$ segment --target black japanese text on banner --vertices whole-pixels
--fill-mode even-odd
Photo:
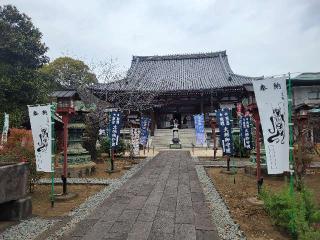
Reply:
[[[252,142],[251,125],[251,120],[249,116],[242,116],[241,115],[239,124],[240,126],[240,137],[242,144],[245,149],[250,150],[252,149]]]
[[[28,106],[33,139],[36,161],[36,167],[37,171],[52,172],[52,163],[51,165],[52,157],[52,153],[51,116],[51,105],[44,106]]]
[[[140,131],[140,128],[131,128],[131,136],[132,152],[133,156],[139,156],[140,153],[139,148]]]
[[[148,141],[149,130],[149,126],[151,121],[151,119],[147,117],[141,117],[140,122],[140,144],[144,145],[142,146],[146,146],[146,145]]]
[[[260,118],[263,132],[266,153],[267,165],[269,174],[279,174],[289,170],[289,138],[288,115],[288,104],[286,82],[285,76],[280,78],[268,78],[266,79],[253,81],[254,92],[259,111]]]
[[[110,112],[109,132],[109,136],[111,141],[111,148],[114,149],[119,145],[120,131],[121,125],[120,127],[121,121],[121,113],[119,112]]]
[[[229,110],[230,109],[224,108],[217,111],[217,120],[219,127],[220,138],[220,142],[222,147],[223,153],[226,155],[233,155],[234,151],[233,146],[232,129],[230,116],[231,114]]]

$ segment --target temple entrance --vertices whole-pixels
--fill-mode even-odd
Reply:
[[[159,129],[169,129],[173,127],[173,123],[174,119],[176,119],[178,123],[178,127],[179,129],[194,128],[194,124],[193,115],[195,113],[185,113],[176,112],[172,113],[163,113],[159,114],[155,121],[156,121],[157,127]]]
[[[181,128],[182,121],[181,118],[181,113],[174,113],[173,115],[173,119],[175,122],[176,120],[178,124],[178,128]]]

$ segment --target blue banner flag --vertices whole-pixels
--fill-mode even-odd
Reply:
[[[149,126],[151,122],[151,119],[147,117],[141,117],[140,122],[140,145],[141,143],[144,147],[147,144],[148,140],[149,130]]]
[[[194,115],[195,128],[196,134],[196,144],[199,145],[203,145],[205,142],[205,137],[204,120],[204,115],[202,114],[197,114],[199,115]]]
[[[225,108],[217,111],[217,120],[219,127],[220,137],[220,141],[223,151],[224,154],[227,155],[232,155],[233,153],[233,145],[232,132],[232,128],[230,118],[230,110],[226,108]]]
[[[109,135],[111,142],[111,148],[114,149],[119,145],[120,132],[121,126],[121,113],[117,111],[115,111],[109,113]]]
[[[243,144],[243,147],[248,150],[250,150],[253,148],[252,143],[251,123],[251,121],[250,116],[241,116],[240,119],[240,138]]]

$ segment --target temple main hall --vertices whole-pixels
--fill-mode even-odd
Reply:
[[[131,66],[125,78],[118,81],[102,84],[95,85],[91,90],[97,95],[111,103],[116,107],[126,110],[126,117],[135,112],[148,116],[152,119],[151,130],[151,135],[157,136],[157,133],[164,133],[166,129],[172,128],[173,122],[177,123],[181,133],[186,129],[194,130],[194,125],[193,114],[204,113],[206,129],[210,127],[210,117],[214,111],[220,108],[227,107],[235,111],[237,103],[245,101],[248,105],[254,101],[254,96],[251,81],[256,78],[234,73],[230,67],[226,51],[219,51],[206,53],[169,55],[159,56],[133,56]]]

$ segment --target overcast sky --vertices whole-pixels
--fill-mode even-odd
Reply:
[[[126,68],[130,66],[132,55],[154,55],[208,52],[223,50],[227,50],[231,67],[235,73],[251,76],[273,75],[291,72],[320,71],[320,0],[240,0],[153,0],[0,0],[0,3],[16,5],[18,9],[31,17],[33,22],[43,34],[43,40],[49,48],[48,54],[51,60],[59,56],[68,55],[90,61],[97,61],[112,57],[118,59],[119,64]]]

